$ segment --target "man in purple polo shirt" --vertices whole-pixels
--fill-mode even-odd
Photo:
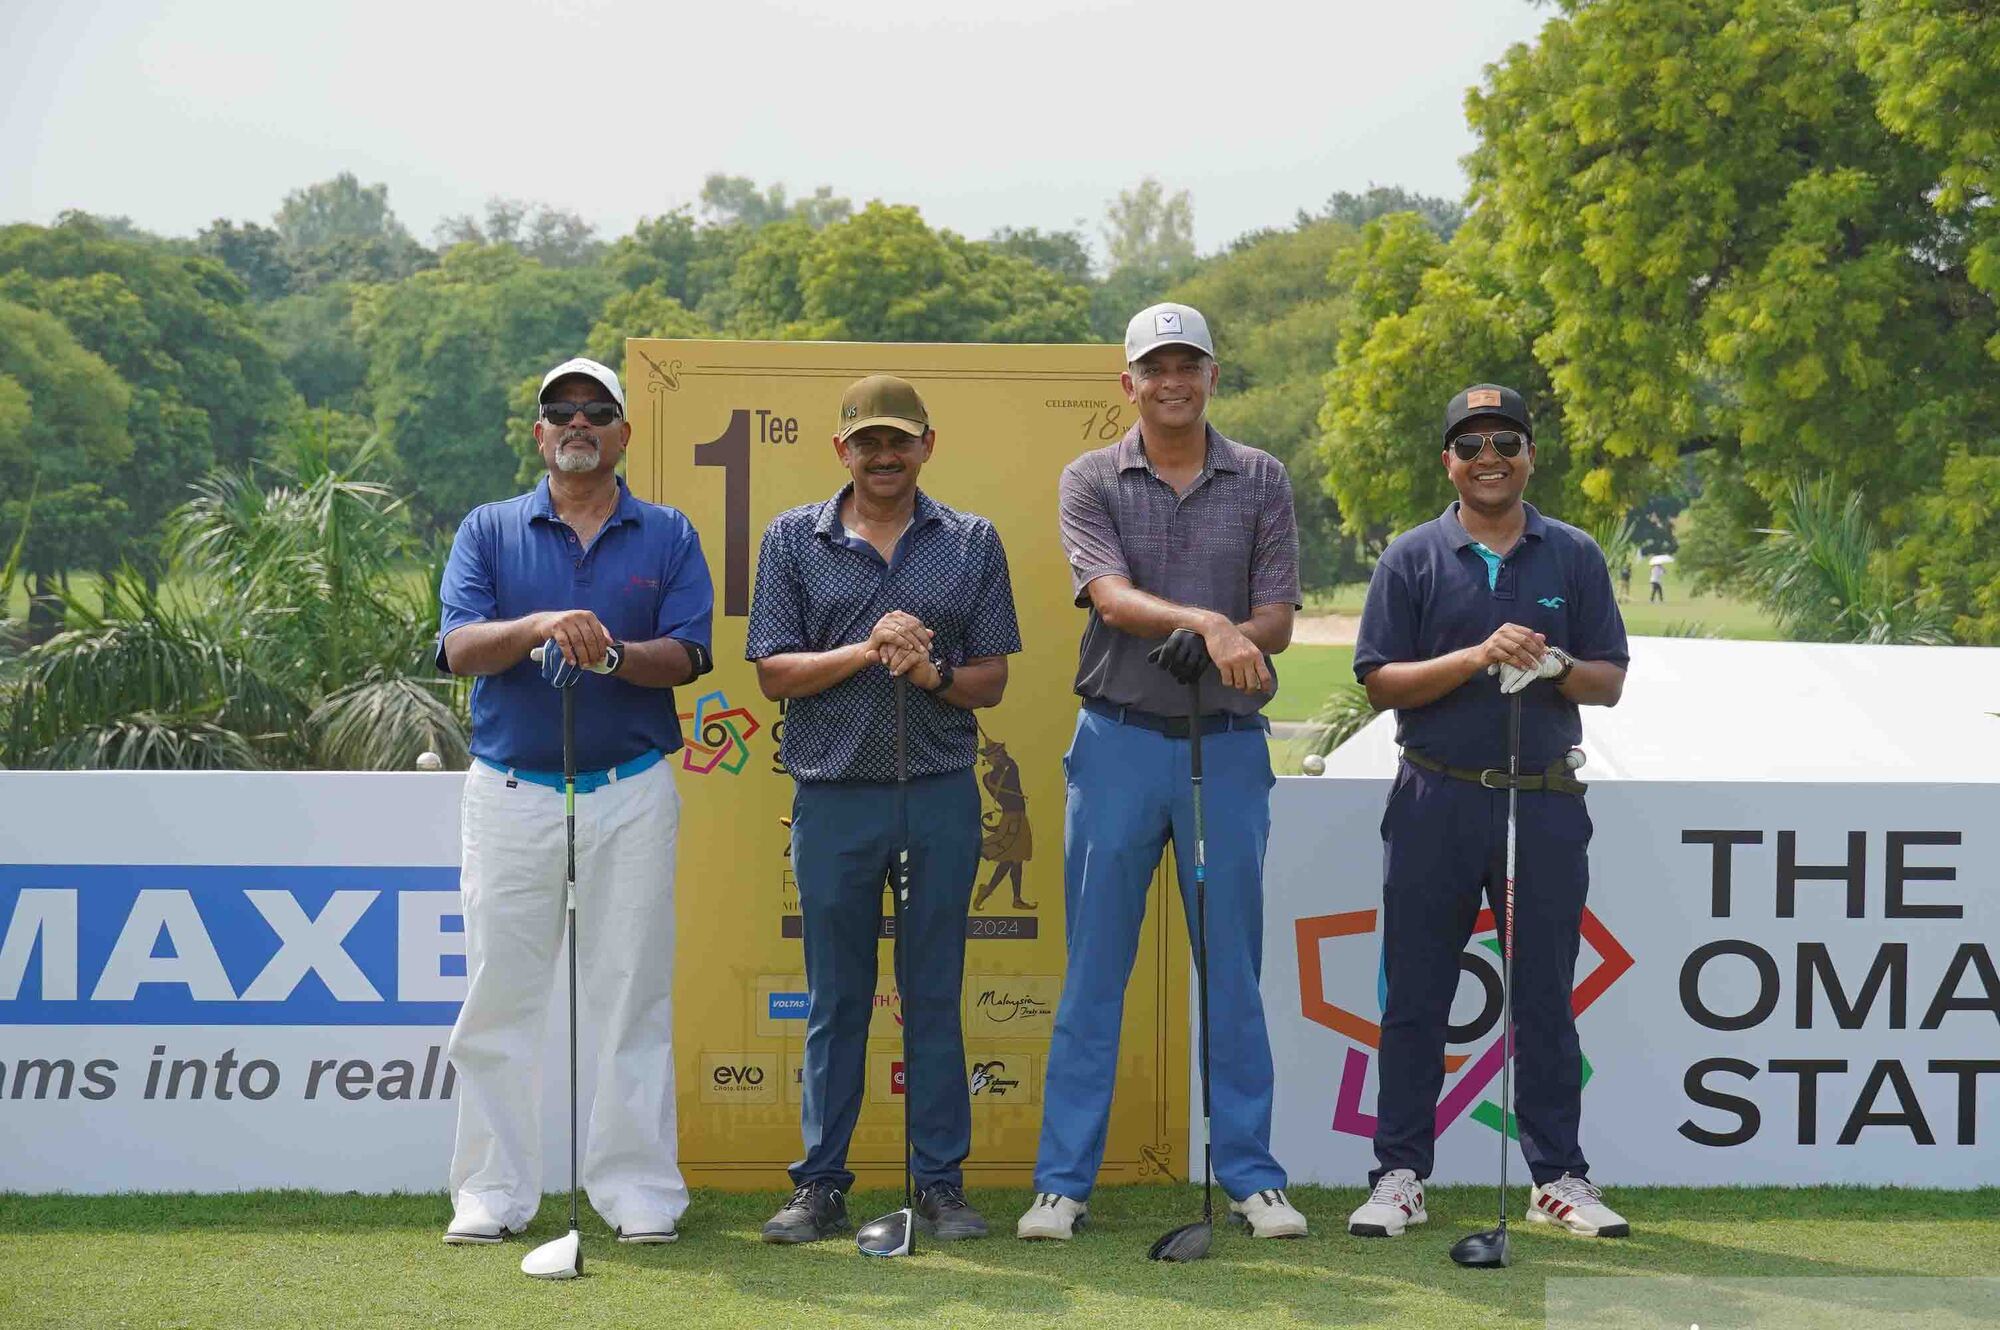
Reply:
[[[1286,1175],[1269,1150],[1274,1073],[1259,988],[1263,926],[1262,872],[1273,780],[1262,708],[1276,691],[1271,656],[1287,648],[1300,598],[1297,533],[1288,474],[1275,457],[1220,436],[1205,415],[1219,372],[1205,319],[1191,307],[1164,303],[1139,312],[1128,325],[1123,387],[1140,420],[1118,444],[1080,456],[1065,469],[1060,484],[1061,531],[1078,605],[1088,607],[1075,688],[1084,700],[1070,751],[1065,836],[1066,975],[1048,1062],[1034,1203],[1016,1224],[1019,1238],[1068,1240],[1083,1217],[1105,1147],[1125,989],[1135,958],[1149,883],[1171,838],[1191,937],[1195,926],[1190,730],[1201,726],[1204,762],[1208,984],[1211,1026],[1226,1033],[1212,1047],[1213,1152],[1217,1178],[1256,1237],[1303,1237],[1307,1222],[1285,1197]],[[1177,630],[1187,630],[1202,688],[1202,715],[1190,716],[1189,688],[1148,656]]]
[[[1618,702],[1628,661],[1626,635],[1603,554],[1588,534],[1540,513],[1522,499],[1536,460],[1529,413],[1518,392],[1478,383],[1455,395],[1445,409],[1442,463],[1460,497],[1434,519],[1393,540],[1372,575],[1352,667],[1377,708],[1396,708],[1403,758],[1382,823],[1385,852],[1383,955],[1385,985],[1372,1194],[1350,1217],[1351,1234],[1390,1238],[1427,1219],[1422,1185],[1433,1164],[1435,1119],[1451,1005],[1482,892],[1502,911],[1508,693],[1522,699],[1514,976],[1519,1140],[1534,1182],[1527,1216],[1588,1236],[1625,1236],[1630,1230],[1592,1184],[1580,1145],[1581,1053],[1570,1005],[1592,828],[1579,784],[1562,762],[1582,737],[1578,707]]]
[[[576,358],[550,370],[543,382],[534,434],[548,473],[531,494],[477,508],[460,524],[442,580],[438,666],[454,674],[474,676],[472,754],[462,802],[462,874],[468,989],[449,1047],[462,1085],[450,1183],[454,1211],[446,1243],[493,1243],[525,1228],[541,1203],[539,1062],[564,918],[565,832],[560,688],[575,687],[577,943],[582,1037],[597,1038],[597,1078],[580,1175],[593,1205],[624,1242],[671,1242],[689,1197],[678,1167],[671,1028],[674,852],[679,804],[666,755],[683,746],[672,691],[708,670],[712,589],[697,534],[681,512],[633,498],[615,470],[630,437],[618,375],[598,362]]]

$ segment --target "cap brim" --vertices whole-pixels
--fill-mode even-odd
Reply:
[[[1134,363],[1156,350],[1169,346],[1185,346],[1211,357],[1215,355],[1211,348],[1186,337],[1164,337],[1136,349],[1128,349],[1127,354],[1128,363]]]
[[[836,435],[842,442],[854,433],[866,428],[879,425],[887,425],[907,434],[919,437],[928,432],[930,428],[926,422],[891,416],[878,415],[849,422]]]

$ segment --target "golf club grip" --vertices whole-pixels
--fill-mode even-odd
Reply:
[[[597,665],[581,667],[592,673],[603,674],[611,674],[611,668],[608,662],[600,661]],[[539,665],[544,660],[545,652],[544,646],[538,645],[530,650],[529,657],[533,662]]]

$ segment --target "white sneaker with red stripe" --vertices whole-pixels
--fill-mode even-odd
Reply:
[[[1368,1237],[1399,1237],[1408,1225],[1427,1223],[1423,1185],[1410,1169],[1394,1169],[1384,1174],[1376,1184],[1368,1201],[1351,1213],[1348,1230],[1352,1235]]]
[[[1627,1237],[1630,1233],[1629,1223],[1602,1201],[1601,1190],[1587,1179],[1566,1174],[1545,1186],[1535,1186],[1531,1192],[1527,1219],[1541,1223],[1558,1224],[1579,1235],[1602,1237]]]

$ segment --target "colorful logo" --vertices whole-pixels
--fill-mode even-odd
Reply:
[[[682,766],[684,770],[697,774],[710,774],[719,768],[733,775],[741,773],[751,757],[746,741],[763,727],[746,708],[731,707],[724,692],[718,690],[704,695],[698,700],[693,713],[679,713],[685,737]]]
[[[1377,1124],[1375,1116],[1362,1110],[1361,1101],[1370,1063],[1380,1043],[1380,1024],[1327,999],[1322,944],[1333,939],[1372,939],[1378,928],[1379,911],[1370,909],[1297,919],[1295,926],[1303,1016],[1358,1045],[1347,1049],[1335,1098],[1332,1130],[1372,1138]],[[1463,1115],[1498,1131],[1502,1124],[1500,1105],[1481,1096],[1501,1070],[1499,939],[1492,910],[1482,909],[1474,922],[1474,945],[1460,957],[1460,971],[1471,974],[1486,992],[1481,1012],[1465,1026],[1451,1026],[1444,1061],[1447,1087],[1436,1108],[1435,1131],[1438,1136]],[[1574,984],[1571,1009],[1578,1017],[1632,966],[1632,956],[1586,906],[1579,930],[1597,963]],[[1377,1008],[1386,1000],[1386,981],[1381,975],[1377,944]],[[1473,1045],[1485,1042],[1478,1053],[1451,1051],[1451,1045]],[[1592,1072],[1586,1057],[1581,1071],[1586,1084]],[[1344,948],[1359,960],[1358,940]]]

